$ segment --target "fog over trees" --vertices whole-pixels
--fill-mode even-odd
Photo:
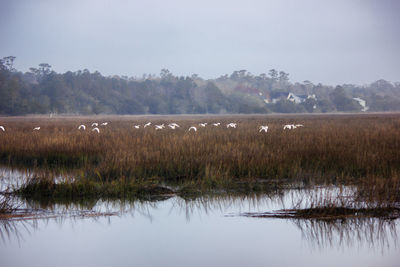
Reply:
[[[195,74],[186,77],[173,75],[168,69],[162,69],[159,75],[146,74],[141,77],[112,76],[106,77],[97,71],[91,72],[86,69],[73,72],[57,73],[53,71],[49,63],[41,63],[36,67],[30,68],[29,72],[23,73],[14,68],[15,57],[9,56],[0,60],[0,115],[46,114],[52,113],[67,114],[205,114],[268,113],[272,112],[283,113],[359,112],[380,111],[393,111],[400,110],[400,82],[394,83],[382,80],[364,86],[349,84],[333,86],[314,83],[308,80],[301,82],[291,82],[289,72],[272,69],[258,75],[254,75],[246,70],[240,70],[212,79],[206,80]]]

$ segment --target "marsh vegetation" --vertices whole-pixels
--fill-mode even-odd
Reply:
[[[34,117],[2,118],[1,123],[6,126],[6,131],[0,133],[0,160],[2,165],[18,169],[29,169],[34,173],[21,186],[13,189],[13,193],[27,199],[69,201],[80,199],[141,199],[164,198],[176,195],[186,198],[195,198],[204,194],[217,194],[228,193],[241,194],[262,193],[293,188],[304,188],[319,185],[354,186],[351,201],[372,204],[367,208],[398,208],[400,197],[400,120],[399,114],[370,114],[368,115],[222,116],[95,117],[64,117],[54,118]],[[348,212],[353,208],[339,200],[328,202],[310,203],[315,207],[321,208],[328,207]],[[167,128],[155,131],[154,124],[166,124],[175,122],[181,126],[174,130]],[[109,121],[108,125],[100,127],[100,133],[91,131],[90,125],[94,122]],[[207,127],[198,127],[198,132],[188,131],[189,127],[207,121]],[[282,126],[293,123],[305,125],[292,130],[284,130]],[[269,125],[267,133],[257,131],[260,125]],[[237,122],[237,128],[228,128],[224,125]],[[87,125],[87,130],[77,130],[80,124]],[[146,122],[152,122],[151,127],[143,128]],[[31,131],[36,126],[41,126],[41,131]],[[138,130],[133,125],[143,125]],[[221,126],[212,126],[219,121]]]

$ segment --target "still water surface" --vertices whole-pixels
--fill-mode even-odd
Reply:
[[[4,235],[0,247],[0,266],[8,267],[17,266],[394,266],[400,266],[400,250],[397,244],[397,234],[400,230],[398,220],[390,223],[376,220],[355,221],[333,225],[287,220],[254,218],[231,216],[243,212],[259,212],[271,210],[271,206],[279,205],[268,200],[250,198],[208,199],[185,201],[179,198],[173,198],[155,203],[140,203],[124,206],[114,203],[106,209],[123,209],[119,216],[92,218],[61,218],[31,221],[15,221],[10,236]],[[98,208],[104,209],[106,204],[102,203]]]

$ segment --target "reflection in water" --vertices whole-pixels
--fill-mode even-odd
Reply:
[[[282,202],[282,194],[272,194],[268,195],[262,194],[257,194],[242,196],[236,196],[226,194],[228,195],[210,196],[206,196],[191,200],[187,200],[180,198],[175,198],[171,209],[174,208],[178,210],[185,215],[186,220],[189,221],[195,215],[201,216],[210,214],[211,213],[218,213],[223,214],[228,210],[240,211],[243,210],[257,210],[263,208],[270,208]]]
[[[320,248],[318,249],[331,248],[366,247],[374,249],[382,250],[382,252],[392,246],[397,247],[398,239],[397,228],[398,220],[388,220],[373,218],[359,218],[357,219],[351,219],[331,221],[294,219],[293,222],[300,230],[303,238],[307,241],[312,248]]]
[[[96,221],[100,217],[90,216],[100,213],[114,212],[123,220],[129,218],[146,218],[151,225],[155,216],[160,216],[160,212],[166,213],[171,220],[176,217],[184,217],[188,223],[194,222],[202,217],[216,216],[223,217],[230,214],[237,214],[244,211],[249,212],[272,210],[280,209],[292,201],[292,197],[299,194],[290,192],[284,195],[257,195],[241,197],[227,195],[223,196],[207,196],[191,200],[186,200],[176,197],[163,201],[152,202],[148,201],[99,201],[95,203],[91,203],[87,206],[82,204],[46,204],[46,210],[55,216],[47,216],[40,221],[47,223],[54,222],[61,227],[67,222],[72,224],[83,219]],[[329,221],[295,219],[291,220],[301,232],[303,237],[313,249],[318,248],[322,249],[327,248],[366,247],[378,250],[384,250],[397,245],[398,233],[398,220],[388,220],[372,218],[352,219]],[[15,238],[20,242],[24,235],[38,230],[37,220],[5,220],[0,222],[0,234],[3,242]],[[43,208],[42,204],[32,202],[27,206]],[[266,225],[271,219],[257,219],[264,220]],[[245,221],[257,220],[253,218]]]
[[[19,243],[23,240],[24,234],[30,234],[32,230],[36,230],[38,225],[38,221],[36,220],[0,220],[0,237],[3,243],[11,242],[11,240],[16,239]]]
[[[33,173],[28,170],[23,171],[21,170],[12,169],[3,167],[0,166],[0,192],[6,191],[10,191],[14,189],[18,188],[34,175],[33,174]]]
[[[3,243],[6,244],[11,241],[15,239],[19,243],[24,240],[25,235],[28,235],[35,231],[41,230],[39,228],[39,223],[45,227],[50,223],[54,223],[62,227],[66,223],[73,224],[83,219],[90,220],[93,222],[99,221],[98,220],[103,217],[109,217],[118,214],[114,213],[100,213],[95,211],[81,210],[70,210],[62,212],[51,212],[43,210],[36,210],[39,214],[34,215],[26,217],[17,217],[9,219],[0,219],[0,236]]]

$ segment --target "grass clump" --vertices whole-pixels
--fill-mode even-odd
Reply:
[[[11,204],[12,202],[10,196],[11,195],[4,194],[0,196],[0,214],[8,214],[13,212],[16,208]]]
[[[81,198],[92,199],[118,199],[122,198],[135,199],[147,199],[170,195],[174,194],[174,191],[157,183],[151,182],[124,181],[100,182],[87,179],[81,179],[73,182],[65,181],[57,183],[50,179],[40,178],[36,178],[30,180],[15,192],[15,193],[28,199],[68,199],[72,200]]]
[[[7,192],[3,192],[0,196],[0,220],[8,219],[13,217],[18,208],[15,204],[15,203],[12,199],[12,195]]]
[[[311,220],[309,219],[317,220],[330,221],[351,219],[370,218],[390,219],[391,220],[395,219],[400,218],[400,208],[396,207],[386,207],[364,208],[357,208],[341,207],[318,207],[302,209],[285,209],[274,212],[256,213],[246,213],[241,215],[249,217],[268,218],[294,219],[298,219]]]

